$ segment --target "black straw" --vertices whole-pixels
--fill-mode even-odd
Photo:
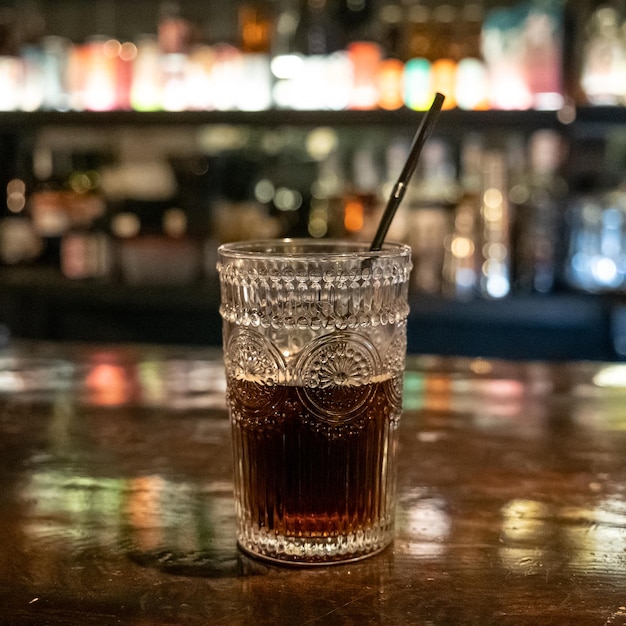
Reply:
[[[379,251],[382,247],[384,240],[393,218],[405,194],[407,187],[416,167],[422,148],[429,136],[435,124],[446,96],[436,92],[432,105],[423,118],[413,140],[408,158],[391,194],[369,251]]]

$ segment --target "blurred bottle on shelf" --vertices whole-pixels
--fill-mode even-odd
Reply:
[[[161,218],[161,227],[158,231],[141,233],[137,231],[132,235],[123,237],[118,240],[118,260],[121,279],[128,284],[137,285],[141,284],[176,285],[188,284],[198,279],[202,269],[202,250],[200,242],[187,235],[187,214],[179,207],[170,207],[163,211]]]
[[[320,148],[316,153],[317,169],[316,178],[311,187],[311,201],[308,219],[308,234],[316,238],[344,236],[344,219],[343,196],[347,184],[345,179],[343,158],[339,148],[339,142],[335,133],[329,129],[318,130],[313,132],[321,135]]]
[[[189,108],[187,81],[188,64],[192,35],[191,22],[184,17],[180,4],[174,1],[166,1],[161,4],[159,13],[157,33],[158,47],[157,74],[159,85],[160,97],[159,108],[170,111],[181,111]]]
[[[525,184],[526,197],[517,203],[514,236],[515,247],[514,260],[514,283],[516,291],[522,293],[548,293],[554,290],[563,259],[561,241],[564,230],[564,210],[567,191],[567,185],[560,174],[564,153],[563,140],[559,134],[550,130],[543,130],[534,132],[528,143],[528,168]]]
[[[416,110],[426,110],[430,106],[434,93],[432,83],[432,62],[436,60],[434,24],[430,10],[422,4],[413,4],[409,6],[407,18],[408,23],[406,36],[405,53],[406,60],[404,69],[403,84],[403,96],[405,107]]]
[[[74,280],[97,279],[106,278],[110,276],[113,266],[113,250],[109,236],[103,229],[95,227],[76,227],[68,230],[62,237],[60,248],[60,268],[63,275],[67,278]]]
[[[466,110],[483,110],[489,108],[489,87],[487,71],[481,52],[482,28],[484,13],[484,8],[481,2],[470,2],[463,4],[454,37],[455,45],[459,46],[455,88],[454,93],[458,108]]]
[[[67,83],[69,94],[58,84],[59,98],[49,96],[49,66],[54,66],[59,52],[36,38],[0,56],[0,110],[36,110],[42,108],[168,110],[263,110],[273,107],[289,109],[411,108],[422,111],[428,107],[436,90],[446,94],[445,108],[559,108],[561,102],[562,0],[534,0],[484,12],[482,1],[438,3],[350,0],[243,0],[232,13],[237,16],[236,33],[209,42],[195,22],[183,16],[180,2],[161,2],[155,32],[157,51],[138,35],[132,42],[117,41],[114,34],[101,39],[94,36],[70,44],[70,63],[58,83]],[[15,44],[10,25],[0,20],[0,51]]]
[[[563,17],[563,3],[559,0],[532,1],[527,3],[494,8],[486,13],[482,31],[482,52],[487,66],[490,89],[490,107],[504,110],[536,108],[558,110],[563,104],[562,83]]]
[[[404,64],[397,58],[390,57],[382,60],[379,65],[376,76],[377,90],[377,105],[380,109],[387,110],[397,110],[403,107],[404,103],[403,92],[403,82]]]
[[[443,109],[451,109],[457,107],[456,92],[458,64],[461,59],[461,47],[457,39],[456,25],[460,16],[455,6],[446,3],[435,6],[432,13],[435,34],[433,57],[431,68],[432,75],[431,82],[432,93],[440,92],[447,95],[443,105]]]
[[[406,28],[405,45],[404,100],[407,107],[419,110],[427,109],[435,92],[446,93],[445,108],[482,109],[489,107],[489,94],[488,77],[481,51],[483,9],[482,3],[473,2],[460,6],[444,3],[430,9],[422,4],[412,4],[408,10],[408,24]]]
[[[139,111],[150,111],[157,110],[161,107],[162,95],[162,85],[160,69],[160,55],[157,37],[152,35],[143,35],[136,40],[136,50],[129,90],[129,99],[132,109]]]
[[[270,67],[273,81],[272,92],[272,99],[274,107],[287,109],[294,108],[298,98],[298,81],[304,65],[303,54],[296,44],[296,35],[301,18],[299,0],[278,0],[276,11],[276,17],[273,31],[272,48],[272,57]]]
[[[43,143],[35,147],[33,169],[36,181],[28,193],[28,211],[35,232],[44,245],[38,262],[60,268],[64,268],[67,252],[71,256],[69,273],[74,275],[100,272],[92,262],[99,264],[105,257],[99,257],[100,242],[103,250],[107,245],[96,235],[98,248],[69,244],[69,252],[64,242],[67,237],[75,242],[81,235],[83,243],[97,232],[96,223],[105,216],[106,202],[99,184],[100,178],[94,166],[96,155],[84,154],[54,150],[52,146]],[[77,254],[85,255],[80,262],[76,260]],[[86,258],[93,253],[99,258]],[[102,268],[103,272],[109,270],[107,266]]]
[[[272,91],[272,101],[267,107],[274,106],[281,109],[308,110],[340,110],[348,108],[353,97],[353,74],[349,53],[344,46],[340,25],[326,0],[302,0],[298,3],[288,0],[283,0],[279,7],[276,23],[271,69],[274,80]],[[365,54],[355,57],[367,61],[367,51],[364,47]]]
[[[407,9],[405,3],[395,0],[390,0],[380,6],[376,20],[379,25],[380,33],[378,39],[386,57],[391,58],[395,58],[403,62],[407,60],[407,45],[406,41],[407,35]]]
[[[237,95],[235,107],[241,110],[263,110],[271,108],[272,102],[272,91],[270,61],[275,20],[272,5],[266,0],[250,0],[239,5],[239,19],[240,49],[241,53],[239,68],[240,72],[236,79],[237,85]]]
[[[583,58],[580,82],[585,95],[590,103],[596,105],[611,105],[624,104],[626,100],[626,36],[624,16],[619,13],[616,7],[609,4],[601,4],[594,12],[586,30],[587,35],[583,50]]]
[[[376,18],[380,30],[376,40],[380,43],[382,57],[379,64],[376,78],[378,95],[377,106],[384,110],[397,110],[404,106],[403,88],[405,53],[404,49],[405,27],[405,8],[397,2],[390,2],[382,5]]]
[[[430,8],[421,3],[410,3],[408,7],[406,18],[407,19],[405,43],[405,59],[418,58],[423,58],[431,62],[436,59],[436,54],[435,50],[437,33],[435,32],[433,16]]]
[[[626,290],[626,193],[618,187],[599,196],[579,196],[570,201],[567,212],[568,230],[568,246],[565,267],[566,280],[570,286],[592,292],[622,291]]]
[[[532,97],[523,73],[521,46],[521,36],[519,24],[520,16],[511,9],[498,8],[488,12],[483,26],[483,44],[482,48],[489,74],[490,94],[489,99],[491,107],[498,109],[529,109],[532,105]]]
[[[403,82],[403,99],[406,107],[414,110],[423,111],[427,110],[431,104],[433,99],[433,92],[431,84],[431,63],[425,57],[415,57],[408,60],[404,65]]]
[[[118,98],[118,64],[120,43],[108,37],[102,36],[94,36],[83,46],[75,60],[81,65],[75,68],[74,76],[75,84],[74,89],[80,100],[79,108],[96,111],[109,111],[121,108]]]
[[[379,101],[379,71],[382,58],[381,48],[378,44],[368,41],[354,41],[348,45],[348,57],[352,70],[352,78],[351,93],[348,108],[355,110],[365,110],[377,108]]]
[[[550,1],[534,2],[525,18],[522,32],[523,52],[523,65],[526,82],[533,99],[532,107],[541,110],[559,110],[563,104],[563,83],[564,15],[563,2],[559,0]]]
[[[15,177],[8,181],[6,189],[6,203],[7,215],[0,218],[0,262],[9,265],[15,265],[34,262],[41,254],[43,250],[43,243],[41,238],[36,232],[26,210],[28,189],[24,177]]]
[[[379,195],[382,201],[379,207],[379,213],[369,226],[370,230],[367,236],[370,240],[374,237],[376,229],[385,206],[392,193],[399,176],[407,160],[410,149],[410,138],[404,135],[396,135],[389,138],[385,143],[382,153],[382,178]],[[408,199],[399,206],[395,216],[390,225],[387,237],[392,240],[406,241],[408,236],[410,212]]]
[[[296,35],[301,18],[300,5],[300,0],[277,0],[274,16],[274,23],[272,31],[271,52],[273,58],[278,58],[284,56],[303,54],[303,51],[299,49],[296,43]]]
[[[0,10],[0,111],[11,111],[21,108],[22,100],[21,96],[22,64],[18,54],[20,45],[17,19],[17,15],[14,9],[3,6]]]
[[[481,166],[483,176],[482,180],[480,217],[482,262],[479,283],[480,294],[489,298],[501,298],[507,296],[511,291],[511,220],[508,193],[506,158],[504,152],[499,149],[489,149],[484,152]]]
[[[371,241],[375,233],[374,228],[378,223],[378,214],[383,205],[379,193],[381,186],[381,170],[375,150],[367,141],[358,145],[351,156],[351,185],[344,191],[343,204],[343,219],[344,231],[348,237]]]
[[[333,9],[336,5],[328,0],[301,0],[299,13],[300,17],[294,38],[296,49],[305,56],[318,56],[328,55],[344,49],[345,43],[341,25]]]
[[[464,138],[461,148],[460,161],[460,197],[454,210],[453,227],[445,242],[445,257],[443,271],[444,282],[443,287],[445,294],[449,296],[464,299],[477,295],[480,266],[480,218],[482,179],[482,164],[484,148],[484,138],[478,134],[473,134]]]
[[[46,110],[56,110],[63,111],[71,109],[73,105],[70,80],[70,71],[74,46],[68,38],[51,35],[42,38],[39,46],[33,45],[32,48],[39,48],[37,59],[39,66],[36,74],[41,83],[41,109]]]
[[[419,292],[439,295],[443,290],[445,243],[453,227],[453,209],[458,200],[459,191],[457,181],[457,174],[450,145],[444,140],[432,137],[424,147],[414,181],[409,185],[405,201],[407,205],[407,226],[406,241],[412,246],[414,267],[412,277],[412,287]]]
[[[272,45],[274,26],[274,17],[272,8],[269,3],[263,0],[255,0],[245,2],[238,7],[238,20],[240,44],[241,51],[245,54],[270,54]]]
[[[337,18],[340,24],[344,45],[351,41],[374,41],[380,43],[381,39],[381,24],[376,13],[376,9],[380,3],[375,0],[336,0],[337,10]]]
[[[162,2],[159,8],[158,25],[157,29],[159,49],[164,55],[173,54],[182,54],[186,53],[189,47],[191,39],[191,23],[183,16],[180,4],[173,0]]]

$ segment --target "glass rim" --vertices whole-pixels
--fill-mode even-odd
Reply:
[[[406,256],[411,257],[411,247],[404,243],[393,241],[385,242],[379,251],[370,251],[370,242],[338,239],[314,238],[278,238],[276,239],[255,239],[232,242],[222,244],[218,247],[217,254],[240,259],[303,259],[312,257],[330,259],[375,259],[394,258]]]

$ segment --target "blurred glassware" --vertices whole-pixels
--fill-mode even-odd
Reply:
[[[566,262],[566,278],[570,285],[587,291],[596,292],[616,290],[623,291],[626,287],[626,194],[623,190],[616,190],[599,197],[580,197],[571,202],[568,212],[569,232],[569,244]]]

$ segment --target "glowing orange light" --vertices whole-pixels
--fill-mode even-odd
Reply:
[[[432,82],[434,91],[442,93],[446,96],[443,106],[444,109],[450,109],[456,107],[456,99],[455,95],[456,91],[457,63],[450,59],[439,59],[432,64]]]
[[[86,44],[86,54],[83,67],[81,80],[82,88],[82,98],[84,107],[90,110],[105,111],[117,108],[117,57],[121,45],[115,40],[101,41],[97,39]]]
[[[353,82],[350,108],[357,109],[371,109],[376,107],[379,97],[377,79],[381,57],[381,49],[377,44],[369,42],[354,42],[348,46],[348,53],[353,69]]]
[[[362,203],[358,200],[348,200],[345,205],[344,210],[344,226],[347,231],[352,232],[358,232],[363,228],[364,222],[364,208]]]
[[[128,378],[127,373],[122,366],[103,363],[94,366],[86,377],[85,384],[90,394],[90,399],[94,404],[104,406],[112,406],[120,404],[127,400],[128,396],[127,380]]]
[[[130,479],[129,484],[127,510],[128,521],[135,532],[135,539],[144,550],[155,549],[163,540],[163,505],[162,501],[166,485],[162,478],[156,474],[148,476],[140,476]]]
[[[404,65],[399,59],[385,59],[379,64],[378,81],[378,85],[379,95],[378,106],[383,109],[390,110],[400,109],[403,105],[403,79]]]

